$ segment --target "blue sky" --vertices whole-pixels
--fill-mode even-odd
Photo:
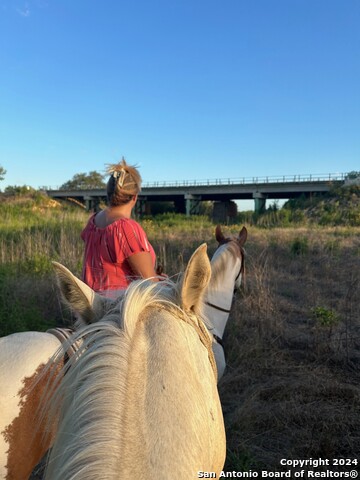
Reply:
[[[106,164],[115,162],[125,156],[129,163],[139,165],[144,181],[229,178],[260,176],[346,172],[360,169],[360,0],[15,0],[14,0],[0,0],[0,163],[8,172],[1,185],[59,186],[77,173],[95,170],[103,172]]]

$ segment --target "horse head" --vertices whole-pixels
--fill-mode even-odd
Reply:
[[[215,252],[211,260],[212,276],[206,296],[205,307],[206,324],[214,339],[213,348],[218,370],[218,378],[220,379],[224,372],[226,364],[224,352],[222,344],[222,339],[232,306],[234,292],[240,287],[245,271],[245,255],[244,248],[247,238],[247,231],[246,226],[242,228],[237,236],[225,236],[218,224],[215,231],[215,237],[218,243],[218,247]]]

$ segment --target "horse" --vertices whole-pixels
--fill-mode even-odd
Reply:
[[[78,331],[76,341],[82,340],[77,354],[70,358],[65,374],[57,377],[57,385],[50,391],[45,411],[51,413],[50,423],[57,421],[57,428],[46,471],[46,480],[95,479],[170,479],[186,480],[198,478],[199,472],[211,472],[218,477],[225,462],[226,446],[225,431],[220,401],[217,388],[217,370],[212,348],[212,339],[204,323],[202,314],[203,298],[210,280],[211,268],[204,243],[192,255],[180,282],[141,280],[132,283],[116,306],[95,323],[87,325]],[[73,310],[91,312],[82,292],[83,286],[76,281],[69,271],[58,269],[59,284]]]
[[[218,379],[220,380],[224,373],[226,366],[225,356],[222,339],[231,309],[234,292],[239,289],[244,275],[245,261],[244,245],[247,239],[247,231],[246,226],[242,228],[237,236],[225,237],[219,225],[215,229],[215,236],[218,243],[218,247],[212,257],[211,264],[212,276],[208,287],[204,309],[204,314],[207,320],[206,324],[210,332],[213,336],[213,349],[217,365],[218,373]]]
[[[0,339],[0,383],[1,387],[0,398],[0,478],[18,480],[28,478],[36,464],[40,461],[52,439],[51,430],[43,439],[42,434],[43,428],[39,425],[38,431],[40,435],[34,434],[34,411],[48,379],[44,376],[41,382],[32,388],[33,383],[48,362],[50,358],[62,344],[53,334],[37,332],[25,332],[10,335]]]
[[[42,423],[38,425],[38,421],[34,413],[48,381],[48,376],[44,376],[43,371],[56,351],[61,351],[62,359],[67,356],[65,349],[59,339],[52,334],[43,332],[19,332],[0,339],[0,479],[26,479],[53,443],[54,428],[45,434],[45,427]],[[206,294],[206,303],[204,307],[204,320],[212,336],[212,346],[218,370],[218,379],[222,377],[225,367],[225,359],[221,339],[229,314],[234,288],[240,286],[244,266],[243,249],[247,233],[244,226],[238,237],[225,238],[218,225],[215,234],[219,246],[211,260],[212,275]],[[75,311],[77,328],[98,321],[104,314],[115,306],[118,300],[108,298],[98,295],[73,275],[72,278],[73,287],[69,289],[65,282],[58,281],[62,296],[68,304],[79,305],[75,295],[81,293],[83,300],[81,308]],[[54,266],[58,277],[69,278],[69,271],[63,266],[54,262]]]
[[[0,338],[0,479],[24,480],[28,478],[35,467],[52,444],[55,429],[45,429],[45,417],[39,425],[35,414],[36,410],[50,377],[50,372],[44,373],[46,367],[55,353],[60,352],[63,359],[70,354],[60,340],[61,332],[50,332],[19,332]],[[87,302],[92,305],[92,312],[99,317],[112,305],[113,301],[99,296],[95,296],[93,291],[84,287],[83,292]],[[78,315],[77,325],[79,326],[90,320]],[[74,277],[74,282],[81,281]],[[62,366],[58,364],[59,371]]]

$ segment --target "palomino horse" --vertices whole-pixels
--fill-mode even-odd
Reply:
[[[219,245],[211,260],[211,265],[212,275],[206,295],[206,300],[204,309],[204,313],[207,320],[206,324],[214,339],[213,348],[218,370],[218,380],[222,377],[226,365],[224,352],[222,344],[222,339],[229,316],[233,298],[233,294],[240,286],[244,271],[244,245],[247,239],[247,231],[244,226],[237,237],[225,237],[222,232],[220,226],[216,226],[216,239]]]
[[[46,473],[46,479],[56,480],[85,479],[170,479],[186,480],[198,478],[198,472],[214,472],[218,477],[224,465],[226,445],[222,412],[218,394],[216,365],[211,346],[212,340],[202,318],[203,297],[211,277],[211,269],[205,243],[194,252],[179,285],[168,281],[156,283],[146,280],[135,281],[130,285],[117,306],[104,315],[101,321],[81,328],[77,337],[82,343],[76,355],[70,358],[65,375],[61,377],[44,410],[52,412],[59,422]],[[82,287],[67,270],[59,270],[58,274],[62,290],[73,308],[79,311],[89,308],[82,294]]]

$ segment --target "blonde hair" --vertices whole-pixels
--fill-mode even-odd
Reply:
[[[142,180],[139,172],[135,166],[129,166],[123,157],[122,161],[117,164],[108,165],[107,171],[110,175],[107,185],[107,193],[108,201],[111,206],[117,206],[125,204],[131,200],[133,196],[138,194],[141,190],[141,182]]]

